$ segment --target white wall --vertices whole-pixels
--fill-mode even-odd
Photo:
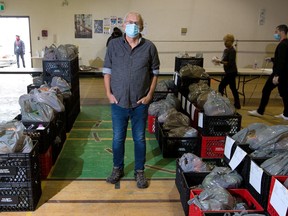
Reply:
[[[238,67],[246,67],[252,65],[256,59],[261,66],[263,62],[264,57],[273,55],[276,44],[273,40],[273,35],[275,27],[280,24],[288,24],[288,0],[179,0],[175,1],[169,0],[123,0],[119,1],[111,0],[68,0],[69,6],[62,6],[62,0],[51,0],[47,1],[41,0],[4,0],[6,6],[6,10],[0,14],[4,16],[30,16],[32,43],[32,56],[38,50],[50,45],[54,42],[58,44],[65,44],[69,43],[78,45],[82,64],[88,65],[89,61],[97,57],[104,58],[106,41],[109,35],[93,34],[93,39],[74,39],[74,14],[92,14],[93,19],[101,19],[112,16],[124,16],[128,11],[133,10],[139,11],[142,15],[147,26],[147,38],[155,42],[160,55],[161,63],[161,68],[174,68],[174,57],[180,52],[188,51],[190,55],[195,55],[196,52],[203,52],[204,58],[204,67],[211,67],[211,58],[216,55],[220,57],[224,48],[222,40],[223,36],[227,33],[233,33],[238,41]],[[258,22],[260,9],[266,9],[266,15],[264,25],[259,25]],[[40,34],[43,29],[48,30],[48,38],[42,38]],[[186,35],[181,35],[180,28],[187,28],[188,31]],[[4,29],[1,29],[1,35]],[[40,40],[36,39],[40,36]]]

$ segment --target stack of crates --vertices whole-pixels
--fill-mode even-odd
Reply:
[[[53,77],[58,76],[56,77],[61,77],[67,81],[71,86],[71,90],[72,96],[64,98],[64,103],[66,115],[66,132],[70,131],[80,111],[80,96],[79,73],[79,62],[78,56],[71,60],[43,60],[43,81],[49,84],[51,83]]]
[[[41,187],[41,183],[39,161],[39,146],[37,141],[32,143],[34,144],[32,151],[28,153],[14,153],[0,154],[0,212],[15,211],[31,211],[35,210],[42,193]]]
[[[236,113],[232,115],[222,116],[209,116],[204,113],[204,110],[200,110],[197,106],[189,101],[187,97],[183,96],[180,92],[180,96],[177,97],[181,99],[182,107],[189,116],[191,120],[191,124],[193,128],[197,129],[199,135],[200,149],[198,156],[202,158],[211,158],[209,159],[218,158],[223,158],[224,154],[225,139],[227,135],[231,136],[237,133],[241,128],[241,123],[242,117],[240,114]]]
[[[54,114],[55,116],[52,122],[22,122],[27,129],[23,132],[31,137],[31,138],[39,141],[40,162],[41,166],[41,173],[42,179],[46,179],[53,165],[56,161],[62,149],[64,143],[66,139],[66,114],[65,110],[62,112],[55,112]],[[36,86],[32,84],[27,86],[27,94],[33,89],[37,89],[41,86]],[[37,129],[40,124],[45,128],[42,129]]]
[[[185,153],[194,153],[198,152],[198,137],[170,137],[168,131],[164,129],[162,124],[157,121],[157,119],[156,118],[155,125],[155,133],[157,141],[158,141],[159,147],[162,153],[163,158],[175,158],[180,157]]]
[[[249,191],[255,199],[270,215],[274,216],[283,215],[287,215],[288,211],[287,205],[288,195],[288,189],[284,186],[284,182],[288,177],[287,175],[272,175],[260,165],[265,161],[272,158],[270,156],[260,157],[256,157],[250,154],[255,150],[251,149],[249,144],[241,143],[234,141],[232,137],[228,136],[226,138],[224,160],[226,164],[231,164],[243,178],[244,185]],[[275,160],[274,168],[277,167]]]
[[[52,169],[53,163],[52,151],[53,149],[57,131],[55,125],[56,118],[54,118],[53,121],[49,122],[22,122],[26,129],[24,130],[24,134],[30,136],[32,140],[38,140],[40,170],[41,178],[42,179],[46,179],[49,174],[51,169]],[[43,127],[39,128],[39,126],[40,125]]]

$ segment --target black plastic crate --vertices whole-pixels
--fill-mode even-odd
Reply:
[[[41,183],[40,175],[39,174],[39,178],[27,183],[1,183],[0,192],[0,212],[25,211],[34,211],[36,208],[42,194]]]
[[[182,67],[188,64],[195,65],[202,67],[203,67],[204,63],[204,59],[203,58],[189,57],[175,57],[175,64],[174,71],[177,72],[175,71],[179,72]]]
[[[204,179],[210,172],[211,171],[204,172],[183,172],[183,171],[179,164],[179,159],[177,159],[176,162],[176,173],[175,184],[177,188],[180,195],[180,199],[185,215],[189,215],[189,206],[187,202],[190,198],[190,190],[194,188],[201,187],[201,185]],[[211,170],[216,166],[227,166],[227,165],[223,163],[224,162],[218,159],[212,160],[213,159],[209,159],[205,160],[202,160],[211,167]]]
[[[229,163],[233,157],[237,147],[241,148],[243,151],[247,153],[247,154],[244,158],[236,168],[237,172],[243,177],[243,181],[245,186],[261,206],[265,209],[267,208],[269,194],[270,184],[272,176],[259,166],[265,161],[269,158],[254,158],[249,155],[255,151],[249,147],[249,144],[241,144],[237,142],[234,142],[232,146],[230,154],[230,158],[227,158],[226,154],[225,156],[224,154],[224,160],[228,165]],[[259,168],[263,170],[263,175],[262,173],[261,179],[259,176],[258,182],[261,182],[260,190],[260,194],[250,182],[251,168],[251,163],[254,163],[254,166]]]
[[[238,132],[239,132],[241,128],[241,124],[242,116],[238,113],[233,114],[235,115],[221,116],[209,116],[202,112],[203,113],[198,113],[198,130],[202,135],[207,136],[225,136],[227,135],[232,136]]]
[[[157,120],[155,124],[158,124],[158,132],[158,140],[159,146],[162,151],[162,154],[163,158],[175,158],[180,157],[185,153],[195,153],[199,151],[199,141],[198,137],[169,137],[168,135],[168,131],[164,130],[163,131],[162,125]]]
[[[181,91],[183,95],[185,95],[187,98],[189,93],[190,93],[189,86],[194,83],[204,82],[205,83],[209,86],[210,86],[210,77],[206,78],[194,78],[184,77],[180,77],[180,86],[178,87],[179,91]]]
[[[211,83],[211,79],[210,77],[196,78],[185,77],[181,77],[179,73],[175,73],[173,77],[174,81],[174,85],[175,84],[178,91],[182,91],[180,92],[186,97],[188,96],[189,92],[189,86],[194,83],[199,83],[200,81],[206,83],[209,87]]]
[[[27,86],[27,93],[29,94],[31,90],[36,89],[34,88],[39,88],[41,87],[33,84],[31,84]]]
[[[243,172],[240,174],[242,175],[245,186],[248,190],[261,206],[265,209],[267,209],[268,203],[269,193],[272,175],[267,172],[259,166],[265,161],[269,158],[254,158],[248,157],[250,158],[244,162],[243,167]],[[257,182],[261,182],[260,185],[260,194],[254,187],[250,182],[250,176],[251,174],[255,175],[251,170],[251,166],[252,162],[254,164],[253,166],[257,167],[263,170],[263,174],[262,174],[261,178],[259,177]]]
[[[66,132],[69,132],[72,128],[75,121],[77,117],[80,112],[80,100],[76,101],[74,104],[73,103],[71,108],[69,112],[69,113],[66,114]]]
[[[0,211],[30,211],[35,209],[40,198],[42,192],[41,187],[40,168],[39,161],[39,145],[38,141],[33,141],[33,146],[32,150],[28,153],[18,153],[0,154],[0,176],[1,180],[0,185]]]
[[[50,145],[54,142],[55,136],[55,118],[50,122],[22,122],[26,129],[24,130],[24,134],[30,136],[32,140],[37,140],[39,143],[39,153],[43,153],[46,152]],[[39,125],[43,125],[43,129],[38,129]]]
[[[28,182],[36,178],[37,180],[37,175],[39,175],[39,169],[40,171],[39,162],[39,145],[38,141],[33,141],[33,145],[34,145],[32,149],[29,153],[14,153],[0,154],[0,185],[1,187],[3,183],[8,182]]]
[[[61,129],[60,129],[57,135],[53,144],[52,145],[52,162],[54,165],[62,149],[66,139],[66,127]]]
[[[67,81],[67,82],[72,83],[74,79],[79,79],[79,64],[78,57],[75,58],[71,60],[43,60],[42,65],[43,63],[43,81],[48,83],[49,85],[51,82],[53,77],[56,76],[61,77]]]

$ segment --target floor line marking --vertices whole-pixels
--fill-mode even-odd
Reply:
[[[137,200],[133,199],[135,200],[48,200],[47,203],[58,203],[56,204],[65,203],[156,203],[165,203],[180,202],[180,200],[178,199],[150,199],[145,200],[141,199],[142,200]]]

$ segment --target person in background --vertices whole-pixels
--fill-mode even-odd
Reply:
[[[279,93],[282,98],[284,106],[284,110],[282,114],[274,116],[288,121],[288,44],[287,33],[288,29],[287,25],[280,25],[275,28],[274,39],[279,41],[274,54],[274,58],[266,59],[273,62],[273,66],[272,73],[267,80],[262,90],[262,95],[261,100],[259,106],[257,110],[248,111],[249,115],[260,117],[264,115],[265,109],[268,103],[272,90],[278,86]]]
[[[25,45],[23,41],[21,40],[19,35],[16,35],[16,39],[14,43],[14,54],[16,55],[17,65],[18,69],[20,67],[19,60],[19,56],[20,56],[22,60],[22,64],[25,69],[25,62],[24,58],[25,52]]]
[[[157,49],[155,45],[150,41],[144,38],[140,33],[143,29],[143,20],[141,15],[136,12],[129,12],[124,19],[123,27],[125,34],[121,37],[116,38],[110,41],[107,48],[103,68],[104,84],[107,97],[111,105],[113,136],[112,146],[113,154],[113,169],[111,174],[106,180],[108,183],[115,184],[124,176],[124,166],[125,142],[129,118],[131,122],[132,133],[134,145],[134,158],[135,162],[134,169],[134,175],[138,188],[148,188],[148,182],[144,174],[144,168],[146,160],[146,141],[145,134],[149,103],[151,102],[158,78],[160,63]]]
[[[235,42],[234,35],[230,34],[228,34],[224,36],[223,41],[224,39],[224,44],[226,48],[223,53],[222,59],[216,58],[215,57],[212,61],[216,64],[223,64],[225,74],[219,85],[218,90],[223,96],[224,94],[224,90],[228,84],[232,92],[234,99],[234,105],[236,109],[240,109],[241,108],[239,96],[236,86],[236,77],[238,73],[238,71],[236,63],[236,51],[234,47],[233,46],[234,40]]]
[[[111,40],[115,38],[120,37],[122,36],[122,32],[118,27],[114,27],[113,31],[111,35],[108,39],[106,45],[107,48],[108,44],[110,41]]]

